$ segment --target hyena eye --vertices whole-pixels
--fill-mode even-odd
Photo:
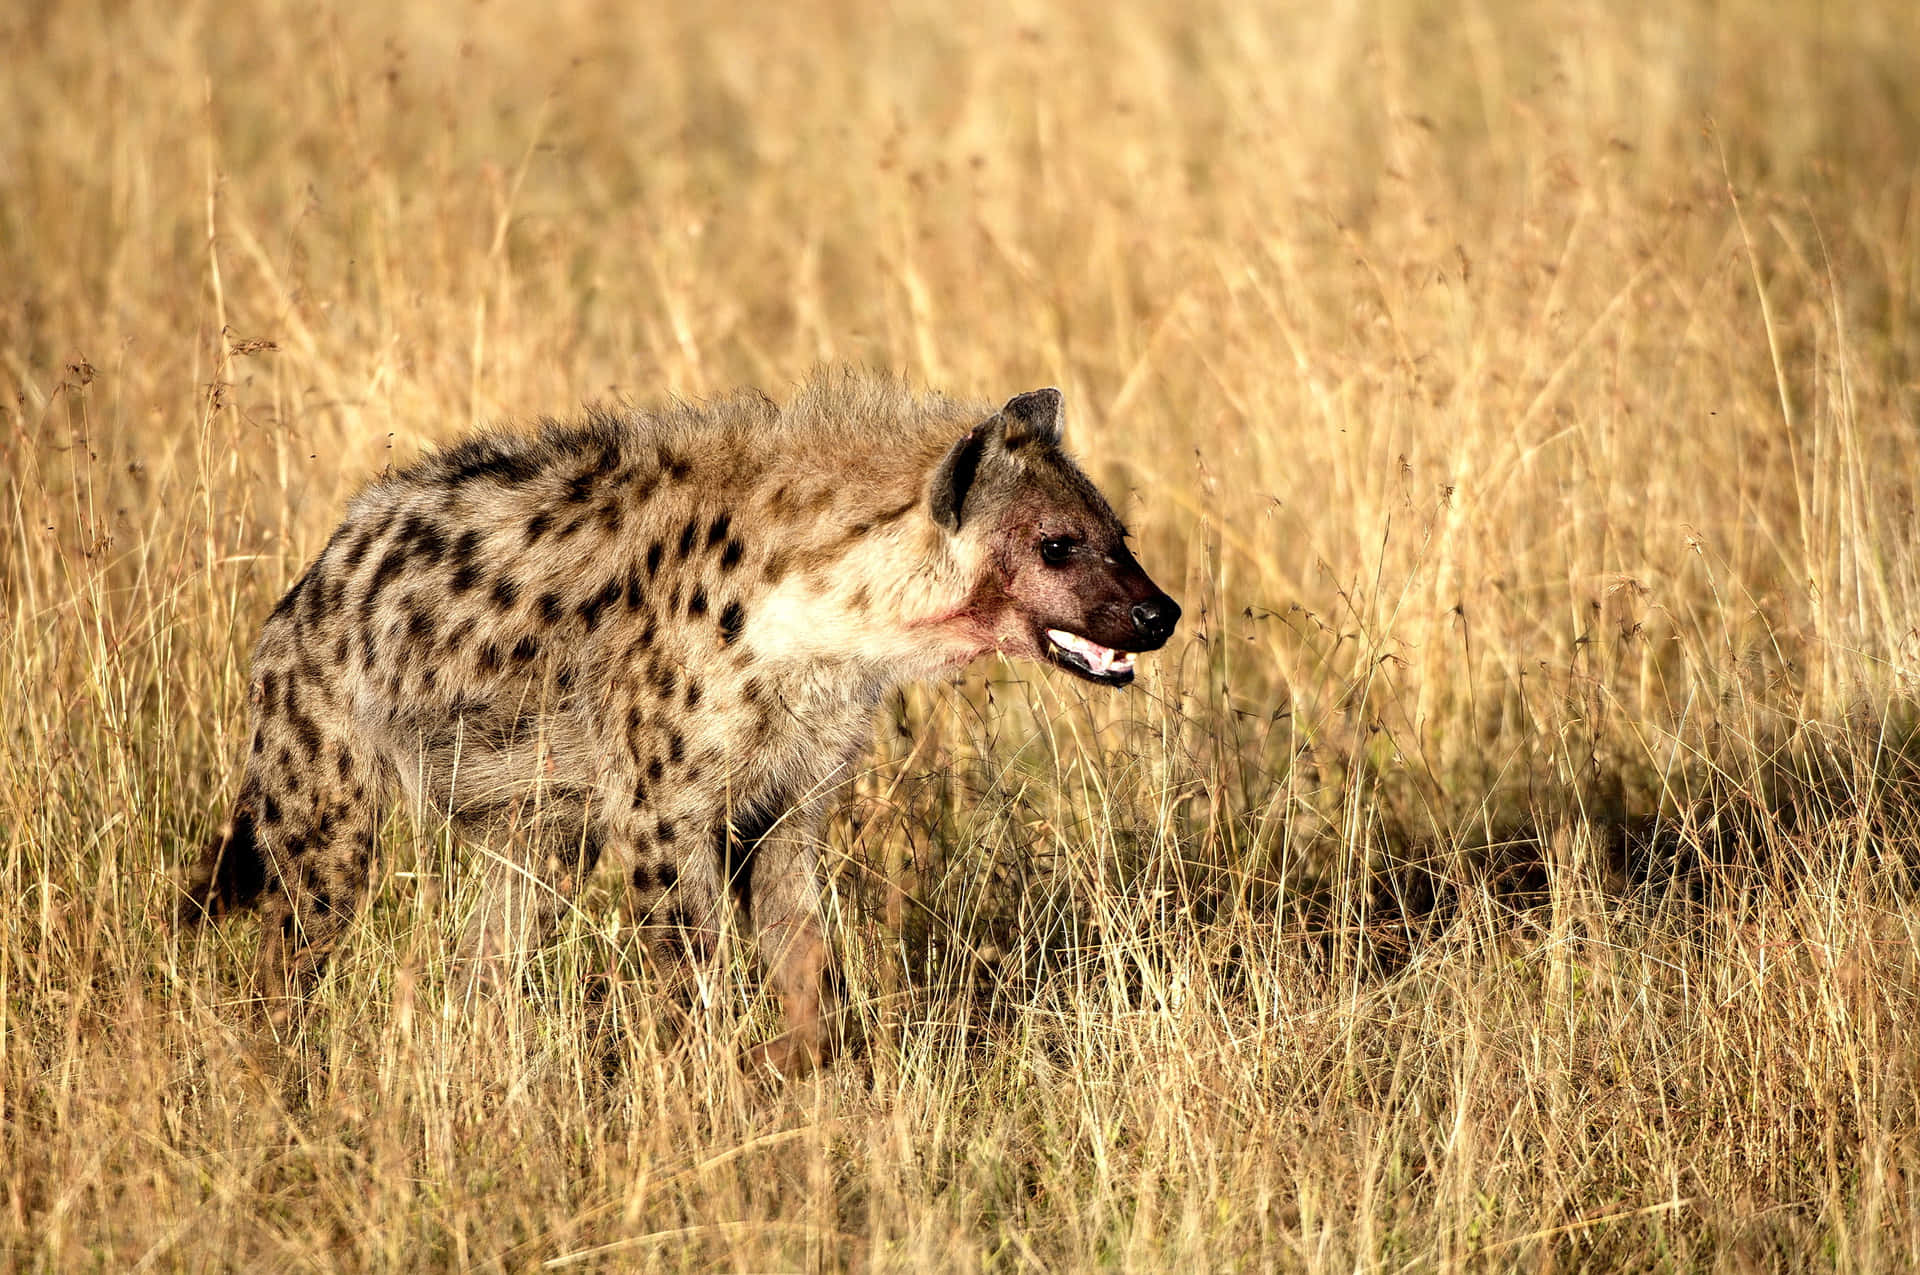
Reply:
[[[1043,540],[1040,545],[1040,556],[1045,563],[1051,566],[1060,566],[1065,564],[1071,556],[1075,546],[1075,541],[1067,537],[1054,537]]]

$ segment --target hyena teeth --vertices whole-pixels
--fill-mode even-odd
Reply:
[[[1092,672],[1103,676],[1134,671],[1135,653],[1117,651],[1063,630],[1049,629],[1046,636],[1057,646],[1079,657]]]
[[[825,795],[856,769],[874,707],[888,688],[948,671],[991,651],[1042,659],[1113,688],[1131,681],[1135,658],[1045,622],[1099,627],[1093,616],[1131,615],[1139,647],[1158,649],[1171,635],[1180,611],[1142,572],[1111,509],[1061,447],[1058,391],[1021,393],[999,408],[910,395],[896,383],[848,374],[823,375],[784,408],[752,392],[698,407],[604,412],[533,435],[489,432],[373,482],[262,627],[251,665],[249,757],[226,826],[181,885],[187,921],[258,903],[267,913],[252,980],[260,1000],[299,1005],[364,895],[385,809],[397,794],[444,817],[461,839],[485,845],[486,882],[462,943],[460,995],[515,988],[519,955],[543,944],[595,865],[618,866],[662,956],[711,955],[730,917],[778,940],[765,946],[790,1029],[754,1056],[770,1070],[793,1075],[829,1057],[839,1029],[817,891]]]

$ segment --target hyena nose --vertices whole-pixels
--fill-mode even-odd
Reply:
[[[1158,645],[1163,642],[1173,633],[1181,613],[1180,607],[1170,598],[1163,595],[1158,598],[1135,604],[1132,609],[1131,616],[1135,628],[1141,639]]]

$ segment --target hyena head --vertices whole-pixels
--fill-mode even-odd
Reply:
[[[983,630],[980,636],[1006,654],[1046,659],[1088,680],[1119,687],[1134,679],[1134,653],[1158,649],[1170,638],[1181,608],[1148,578],[1125,544],[1126,531],[1102,495],[1060,448],[1060,391],[1048,387],[1016,396],[947,451],[930,480],[929,503],[934,520],[955,539],[972,542],[970,557],[982,564],[967,611]]]

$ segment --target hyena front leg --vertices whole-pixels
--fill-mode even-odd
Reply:
[[[748,1066],[793,1078],[825,1065],[838,1052],[843,1025],[831,982],[831,951],[824,936],[817,854],[811,837],[781,831],[735,849],[735,882],[747,887],[746,910],[760,960],[781,1003],[786,1029],[781,1035],[750,1052]]]
[[[769,870],[766,887],[755,892],[751,917],[759,955],[781,1003],[787,1030],[752,1052],[748,1063],[787,1076],[799,1076],[826,1064],[838,1050],[841,1023],[829,978],[831,958],[820,918],[817,880],[811,851],[767,855],[755,870]],[[788,860],[778,872],[771,871],[782,857]]]
[[[634,911],[651,954],[667,975],[672,992],[686,992],[694,979],[722,962],[729,915],[744,919],[755,938],[758,955],[783,1009],[787,1029],[774,1040],[749,1050],[741,1061],[748,1070],[797,1077],[827,1062],[835,1051],[837,1027],[828,982],[830,952],[822,934],[813,850],[807,840],[765,836],[765,822],[735,820],[712,837],[673,836],[674,821],[662,818],[653,837],[642,831],[628,840],[635,856],[629,872]]]

